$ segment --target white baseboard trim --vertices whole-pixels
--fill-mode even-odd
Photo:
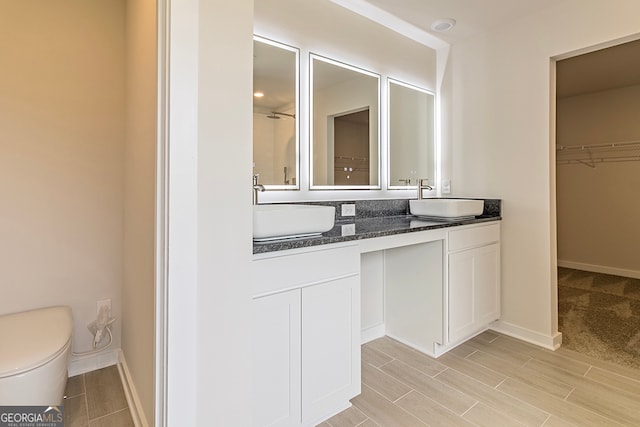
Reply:
[[[640,279],[640,271],[611,267],[589,264],[569,261],[563,260],[558,260],[556,264],[560,267],[575,269],[579,270],[613,275],[632,278],[636,279]]]
[[[385,336],[386,331],[385,328],[385,324],[378,325],[368,328],[361,331],[361,345],[382,337]]]
[[[120,349],[113,349],[111,350],[106,350],[94,355],[78,356],[72,355],[68,371],[69,378],[75,376],[114,365],[118,364]]]
[[[519,339],[532,344],[551,350],[556,350],[561,346],[562,340],[562,335],[559,331],[552,335],[546,335],[499,320],[491,324],[489,328],[490,329],[508,336]]]
[[[118,369],[128,405],[135,427],[148,427],[149,425],[147,421],[133,381],[123,352],[120,350],[118,353],[119,357],[118,362]]]

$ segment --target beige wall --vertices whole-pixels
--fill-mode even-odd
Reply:
[[[154,344],[155,328],[154,324],[155,286],[154,278],[155,198],[157,101],[156,30],[156,0],[126,0],[126,142],[124,156],[124,271],[122,328],[122,349],[147,421],[154,426]]]
[[[0,17],[0,281],[2,288],[0,314],[58,304],[71,305],[74,318],[74,351],[90,350],[92,337],[85,326],[96,317],[96,300],[112,298],[114,316],[121,317],[124,114],[124,0],[76,0],[54,1],[23,0],[3,2]],[[114,348],[120,347],[120,319],[114,325]]]
[[[503,198],[502,283],[502,318],[506,325],[550,345],[557,330],[557,301],[555,268],[555,171],[554,150],[550,144],[553,112],[551,107],[552,89],[550,58],[562,54],[640,32],[640,3],[634,0],[617,0],[604,2],[595,0],[568,0],[453,46],[451,54],[452,100],[451,138],[446,143],[451,145],[452,188],[455,195]]]
[[[593,168],[578,164],[558,165],[557,172],[558,248],[558,259],[567,262],[632,271],[640,275],[640,227],[636,226],[640,214],[640,164],[636,162],[617,162],[600,164]],[[566,146],[610,143],[626,141],[640,141],[640,121],[637,116],[640,111],[640,86],[632,86],[618,89],[559,99],[557,105],[557,143]]]

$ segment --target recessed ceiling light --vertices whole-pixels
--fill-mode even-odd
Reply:
[[[447,31],[454,27],[456,23],[455,19],[450,18],[447,18],[443,19],[439,19],[435,21],[431,24],[431,29],[438,32],[442,32]]]
[[[259,98],[263,97],[264,95],[264,93],[260,92],[255,92],[254,95],[254,97]]]

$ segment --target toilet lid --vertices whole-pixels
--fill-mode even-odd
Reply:
[[[70,308],[59,306],[0,316],[0,377],[15,375],[42,365],[56,356],[70,343],[72,331],[72,318]]]

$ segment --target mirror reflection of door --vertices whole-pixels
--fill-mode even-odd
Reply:
[[[334,185],[370,185],[369,172],[369,107],[361,111],[335,116],[333,117],[334,155]]]
[[[310,73],[311,82],[310,141],[311,160],[310,165],[311,189],[367,189],[380,187],[379,112],[380,93],[379,84],[379,75],[345,64],[311,54]],[[341,141],[354,139],[356,134],[360,136],[361,145],[351,141],[345,146]]]

